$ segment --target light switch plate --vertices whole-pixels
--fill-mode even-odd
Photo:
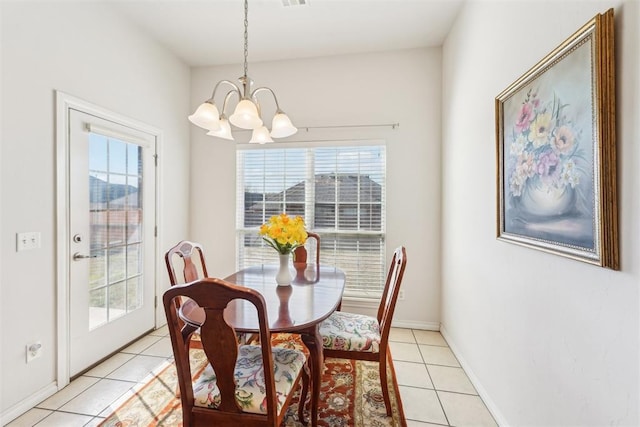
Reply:
[[[41,247],[41,232],[26,232],[22,233],[16,233],[16,251],[22,251],[27,250],[36,249]]]

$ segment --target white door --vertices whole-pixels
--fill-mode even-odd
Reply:
[[[154,327],[155,275],[154,259],[155,245],[155,157],[156,145],[154,136],[123,125],[72,109],[69,113],[69,219],[69,318],[69,348],[70,376],[76,375],[143,334]]]

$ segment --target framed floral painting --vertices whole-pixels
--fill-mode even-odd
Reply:
[[[617,193],[616,186],[614,34],[613,8],[603,14],[599,14],[496,97],[496,125],[498,177],[498,239],[557,254],[609,268],[618,269]]]

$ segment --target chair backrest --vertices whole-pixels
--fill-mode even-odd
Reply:
[[[165,260],[169,276],[171,286],[181,283],[188,283],[198,279],[208,277],[202,245],[191,241],[183,240],[168,250],[165,254]],[[178,279],[174,263],[178,256],[182,261],[182,277],[184,281]]]
[[[238,348],[235,330],[224,319],[223,312],[229,302],[235,299],[247,300],[255,306],[259,323],[261,352],[263,360],[267,415],[259,415],[265,417],[266,425],[276,425],[277,413],[277,398],[275,388],[273,356],[271,350],[271,336],[267,321],[265,302],[261,294],[254,290],[238,286],[220,279],[206,278],[191,283],[173,286],[164,293],[163,302],[168,324],[176,366],[183,412],[188,410],[187,417],[192,413],[201,420],[206,418],[208,425],[229,425],[238,420],[239,414],[254,417],[257,415],[243,412],[236,402],[236,382],[234,377]],[[220,403],[216,409],[197,407],[194,412],[194,394],[192,386],[192,375],[189,357],[192,352],[186,351],[193,328],[182,327],[174,301],[182,297],[187,297],[195,301],[205,311],[205,320],[200,329],[202,344],[206,356],[216,375],[216,384],[220,393]]]
[[[394,252],[392,260],[389,269],[382,297],[378,311],[377,318],[380,325],[382,339],[385,343],[390,331],[391,323],[397,300],[406,265],[406,250],[404,246],[399,246]]]
[[[307,243],[303,246],[298,247],[294,251],[294,262],[301,262],[308,263],[308,255],[310,251],[313,255],[315,252],[315,263],[318,267],[320,264],[320,237],[317,233],[311,232],[307,232],[308,238],[314,239],[315,243],[314,247],[307,248]],[[309,239],[306,240],[309,242]],[[308,250],[311,249],[311,251]]]

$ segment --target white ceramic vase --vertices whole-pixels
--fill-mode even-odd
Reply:
[[[289,262],[290,254],[279,254],[279,269],[276,275],[276,281],[279,286],[285,286],[290,285],[293,278],[289,269]]]
[[[528,185],[521,198],[521,202],[528,213],[538,216],[551,217],[564,215],[572,210],[575,205],[575,192],[569,185],[562,188],[555,188],[550,186],[538,185]]]

